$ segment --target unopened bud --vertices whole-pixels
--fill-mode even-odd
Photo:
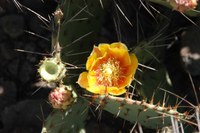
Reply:
[[[76,94],[71,86],[68,86],[62,85],[56,88],[51,92],[50,91],[49,98],[49,102],[52,104],[53,108],[60,109],[67,109],[72,103],[76,102],[77,98],[77,94]]]

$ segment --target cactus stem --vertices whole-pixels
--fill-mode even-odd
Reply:
[[[138,122],[147,127],[152,128],[160,128],[165,126],[169,126],[171,124],[171,120],[170,117],[173,117],[184,122],[188,121],[189,116],[188,113],[179,113],[177,110],[177,105],[174,107],[169,106],[169,107],[160,106],[160,101],[156,104],[148,103],[144,100],[140,101],[127,98],[117,97],[109,95],[95,95],[91,97],[93,101],[97,106],[95,110],[99,109],[102,110],[107,110],[105,111],[111,112],[117,116],[115,117],[121,117],[131,122]],[[150,122],[147,121],[151,119],[152,121]],[[160,119],[160,120],[156,120],[156,119]],[[162,123],[160,123],[161,119]]]

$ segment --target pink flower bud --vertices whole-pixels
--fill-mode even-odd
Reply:
[[[72,86],[68,86],[62,85],[56,88],[52,91],[50,92],[49,97],[49,102],[52,104],[53,108],[60,109],[67,109],[68,105],[69,106],[76,101],[77,97],[76,93],[75,93],[71,87]]]

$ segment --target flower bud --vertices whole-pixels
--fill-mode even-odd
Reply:
[[[49,97],[49,102],[52,104],[53,108],[58,109],[67,109],[72,103],[76,102],[77,98],[77,94],[76,94],[71,86],[60,85],[60,86],[56,88],[52,91],[50,92]]]
[[[197,5],[197,0],[170,0],[170,3],[174,10],[176,10],[180,12],[184,12],[183,13],[186,11],[191,9],[195,9]]]

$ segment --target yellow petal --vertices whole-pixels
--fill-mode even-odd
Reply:
[[[81,73],[78,79],[77,83],[83,88],[88,88],[89,87],[88,83],[88,79],[87,76],[88,78],[88,73],[86,72],[82,72],[84,73]]]
[[[93,86],[98,86],[97,79],[96,75],[90,75],[89,73],[88,78],[88,84],[90,87]]]
[[[126,89],[124,88],[110,87],[106,87],[101,85],[99,86],[94,86],[87,88],[87,90],[95,94],[106,95],[104,94],[109,94],[117,96],[120,95],[124,94],[126,91]]]
[[[108,55],[109,55],[118,60],[119,60],[122,66],[126,66],[132,63],[131,62],[129,55],[128,50],[125,44],[124,44],[120,42],[115,42],[117,43],[113,43],[110,45],[110,49],[108,51]]]
[[[87,62],[86,63],[86,68],[88,71],[91,67],[92,66],[95,64],[96,59],[98,59],[100,57],[104,56],[107,52],[108,48],[110,47],[109,44],[99,44],[99,45],[97,48],[95,45],[92,52],[88,58]]]
[[[132,54],[130,55],[131,63],[131,67],[133,71],[132,73],[134,77],[134,75],[138,66],[138,60],[136,56],[134,55],[136,54]]]
[[[77,83],[83,88],[84,88],[90,92],[96,94],[105,94],[106,90],[105,91],[105,86],[100,86],[99,84],[99,87],[96,83],[96,78],[94,76],[90,76],[87,72],[84,72],[80,74],[79,78]],[[89,84],[88,82],[89,80]]]
[[[104,55],[106,51],[110,48],[110,45],[105,43],[101,43],[101,45],[100,43],[98,47],[102,54],[103,55]]]
[[[120,77],[119,76],[118,85],[117,87],[120,88],[125,87],[131,84],[132,80],[132,75],[124,76],[124,75]]]
[[[92,52],[90,55],[87,60],[86,65],[86,70],[89,70],[92,65],[96,59],[100,56],[101,56],[101,52],[99,50],[95,45]]]
[[[125,93],[126,91],[126,89],[124,88],[110,87],[108,87],[107,90],[108,93],[115,96],[121,95]]]
[[[117,61],[121,61],[120,62],[121,67],[126,66],[131,64],[131,62],[128,51],[123,49],[113,48],[114,49],[109,49],[108,51],[108,55],[106,56],[110,57],[109,56],[117,60]]]
[[[87,90],[95,94],[99,94],[102,95],[106,94],[106,87],[101,85],[97,86],[91,86],[88,88],[86,88]]]
[[[128,49],[124,43],[118,42],[114,42],[116,43],[112,43],[110,46],[110,48],[115,48],[122,49],[128,51]]]
[[[138,66],[138,62],[137,57],[133,54],[130,55],[131,64],[127,66],[122,67],[121,70],[122,74],[125,76],[129,76],[130,75],[134,76],[134,75],[136,71]]]

